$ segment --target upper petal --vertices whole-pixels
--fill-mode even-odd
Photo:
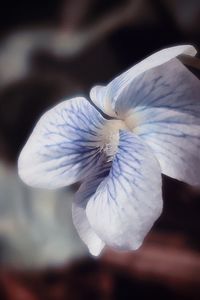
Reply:
[[[160,167],[151,150],[141,139],[129,132],[120,131],[120,143],[118,147],[118,151],[114,159],[109,173],[94,192],[87,200],[86,212],[90,225],[96,233],[105,243],[114,248],[127,250],[136,249],[140,246],[144,238],[162,211],[162,201],[161,176]],[[94,182],[88,182],[87,185],[92,185]]]
[[[101,131],[106,121],[101,115],[86,99],[80,97],[62,102],[44,114],[39,121],[36,126],[21,153],[18,162],[19,174],[24,182],[32,186],[48,188],[54,188],[68,185],[80,180],[89,173],[100,157],[99,145],[101,138]]]
[[[115,109],[125,121],[128,127],[130,128],[149,144],[160,163],[162,172],[167,175],[194,185],[200,185],[200,81],[176,58],[169,62],[148,71],[137,77],[120,95],[115,105]]]
[[[137,64],[111,81],[107,86],[97,86],[91,89],[90,96],[95,105],[106,114],[113,117],[117,117],[115,109],[115,103],[118,97],[125,87],[131,83],[137,76],[151,69],[163,64],[172,59],[182,54],[190,55],[194,57],[197,51],[193,46],[189,45],[179,45],[181,46],[176,46],[164,49],[153,54]]]

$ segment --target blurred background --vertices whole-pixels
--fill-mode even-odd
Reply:
[[[200,191],[178,181],[163,177],[164,212],[145,241],[144,245],[137,251],[129,253],[119,253],[107,248],[100,258],[92,258],[78,236],[72,223],[71,212],[71,203],[77,187],[73,186],[55,191],[36,190],[25,186],[18,177],[16,167],[17,158],[20,151],[38,119],[44,111],[64,98],[68,98],[78,95],[87,95],[93,85],[106,83],[114,77],[151,53],[162,48],[183,43],[191,43],[200,50],[200,0],[50,0],[2,1],[0,13],[0,197],[0,299],[11,300],[114,299],[152,298],[157,299],[200,299]],[[193,64],[190,70],[199,76],[198,66]]]

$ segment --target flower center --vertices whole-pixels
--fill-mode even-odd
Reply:
[[[128,129],[126,125],[123,121],[119,120],[109,120],[103,131],[103,136],[102,143],[100,147],[100,150],[104,152],[106,154],[107,160],[107,161],[111,161],[116,153],[117,151],[118,146],[119,142],[119,130],[122,129]]]

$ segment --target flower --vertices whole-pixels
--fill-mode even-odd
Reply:
[[[157,52],[136,65],[103,87],[99,86],[92,88],[90,95],[94,105],[84,98],[79,97],[62,102],[44,114],[37,124],[21,153],[18,162],[19,174],[23,181],[31,186],[47,188],[57,188],[72,184],[78,181],[83,182],[75,196],[72,210],[74,223],[81,238],[86,243],[92,255],[98,255],[106,244],[116,249],[133,250],[138,248],[153,225],[162,212],[162,186],[161,173],[193,185],[200,184],[200,87],[199,81],[180,61],[176,56],[183,54],[194,56],[197,51],[191,46],[176,46]]]

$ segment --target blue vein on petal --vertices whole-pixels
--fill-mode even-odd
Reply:
[[[187,82],[187,75],[183,72],[179,73],[180,77],[178,80],[178,84],[174,87],[172,82],[168,83],[165,82],[166,78],[162,75],[154,74],[154,70],[151,70],[142,74],[132,81],[132,83],[126,87],[121,96],[121,101],[116,101],[116,106],[117,110],[125,108],[133,108],[135,112],[140,112],[144,111],[149,107],[160,107],[168,109],[186,113],[195,116],[199,116],[200,104],[194,103],[194,101],[190,101],[187,97],[183,97],[185,92],[187,88],[185,81]],[[154,93],[155,91],[162,92],[160,96],[156,96]],[[165,103],[169,102],[170,99],[170,105],[166,105]],[[163,92],[167,89],[168,92]],[[186,86],[185,90],[182,88]],[[125,93],[126,97],[122,95]],[[169,78],[166,80],[170,80]],[[176,99],[176,101],[173,100]]]
[[[118,146],[118,152],[115,156],[113,160],[111,168],[107,178],[106,179],[106,184],[104,188],[107,189],[109,197],[107,197],[108,204],[112,200],[117,206],[119,205],[116,199],[117,191],[120,188],[124,192],[127,197],[130,197],[129,191],[127,191],[121,179],[125,181],[130,186],[134,186],[136,190],[144,191],[144,188],[138,184],[138,179],[143,183],[144,178],[140,171],[140,166],[142,162],[137,156],[141,157],[140,156],[140,150],[144,147],[137,143],[134,144],[135,148],[134,149],[130,146],[129,135],[123,131],[121,134],[121,142],[124,146]],[[128,157],[132,159],[131,167],[129,163],[128,166],[132,171],[130,173],[125,166],[127,164],[127,160],[124,160],[124,156],[123,152],[127,153]],[[134,155],[129,151],[134,151]],[[98,195],[98,194],[94,198],[94,202]],[[136,196],[135,194],[135,198],[137,198]]]
[[[93,108],[90,103],[88,107],[88,116],[83,111],[84,108],[72,104],[72,109],[63,109],[60,114],[60,110],[56,110],[57,116],[56,121],[48,120],[49,126],[44,126],[44,131],[43,136],[48,142],[43,149],[40,149],[40,155],[46,159],[53,161],[54,160],[65,159],[66,155],[66,163],[65,161],[58,163],[57,167],[47,167],[47,171],[61,170],[55,176],[64,174],[70,170],[70,168],[80,168],[79,164],[82,163],[81,168],[88,169],[96,164],[100,157],[99,147],[95,146],[94,143],[100,142],[100,138],[97,132],[104,125],[105,119],[100,116],[99,112],[94,113],[95,108]],[[57,143],[54,142],[54,138],[62,139],[64,140]],[[74,111],[73,108],[76,108],[76,116]],[[58,124],[55,123],[58,119]],[[72,156],[71,160],[68,158]],[[46,162],[44,160],[41,164]],[[83,128],[80,128],[81,124]],[[69,139],[68,134],[71,138]]]

